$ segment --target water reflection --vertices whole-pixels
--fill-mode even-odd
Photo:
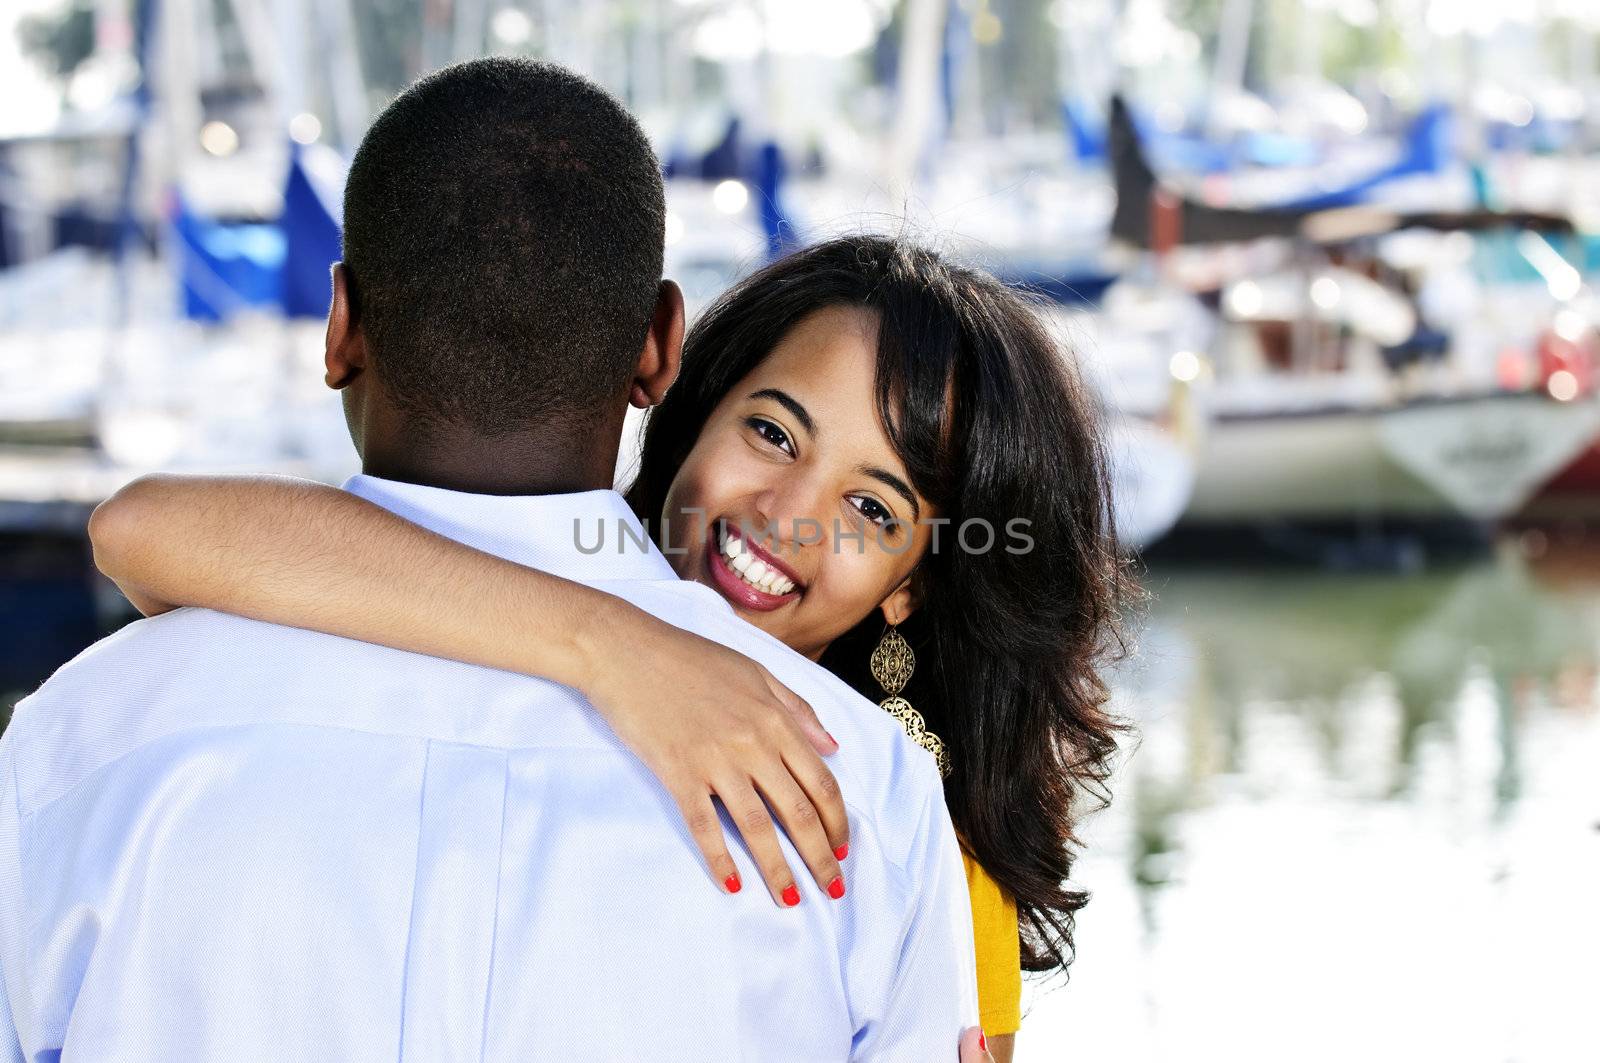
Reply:
[[[1078,963],[1065,989],[1030,992],[1031,1009],[1018,1049],[1024,1063],[1061,1060],[1334,1059],[1568,1060],[1593,1057],[1593,1039],[1584,1021],[1599,987],[1600,923],[1592,898],[1600,879],[1600,718],[1596,710],[1600,615],[1600,550],[1532,537],[1507,540],[1491,559],[1411,576],[1157,568],[1147,578],[1154,595],[1139,654],[1118,676],[1118,701],[1143,736],[1117,781],[1117,803],[1092,824],[1077,878],[1096,895],[1080,922]]]

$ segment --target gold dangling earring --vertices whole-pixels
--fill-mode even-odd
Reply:
[[[897,625],[889,624],[869,660],[870,672],[888,696],[879,703],[882,708],[901,723],[909,737],[933,754],[942,777],[948,775],[951,767],[949,754],[941,738],[927,730],[923,716],[899,695],[911,677],[915,666],[915,656],[909,644],[897,631]]]

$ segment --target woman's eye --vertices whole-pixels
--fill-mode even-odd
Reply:
[[[747,422],[748,426],[758,434],[763,440],[787,452],[793,452],[787,433],[775,423],[760,417],[750,417]]]
[[[866,518],[876,524],[882,524],[892,518],[893,514],[879,501],[868,496],[851,496],[850,501]]]

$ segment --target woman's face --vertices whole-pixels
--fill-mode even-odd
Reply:
[[[897,623],[912,609],[908,579],[930,536],[931,504],[916,493],[878,418],[875,395],[876,314],[862,308],[838,307],[818,311],[800,321],[753,371],[736,384],[716,407],[672,483],[665,504],[670,559],[679,575],[718,590],[742,617],[812,659],[885,601]]]

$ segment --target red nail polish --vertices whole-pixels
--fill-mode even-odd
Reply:
[[[782,891],[781,897],[785,906],[792,907],[800,904],[800,897],[799,892],[796,886],[791,884]]]
[[[987,1051],[986,1037],[980,1029],[980,1039],[979,1046],[981,1051]]]
[[[839,899],[843,897],[845,893],[845,886],[841,877],[837,876],[827,885],[827,893],[834,899]]]
[[[837,860],[842,861],[847,857],[849,848],[847,843],[834,848],[833,852]]]
[[[730,894],[739,892],[743,886],[737,873],[732,873],[724,880],[724,886]]]

